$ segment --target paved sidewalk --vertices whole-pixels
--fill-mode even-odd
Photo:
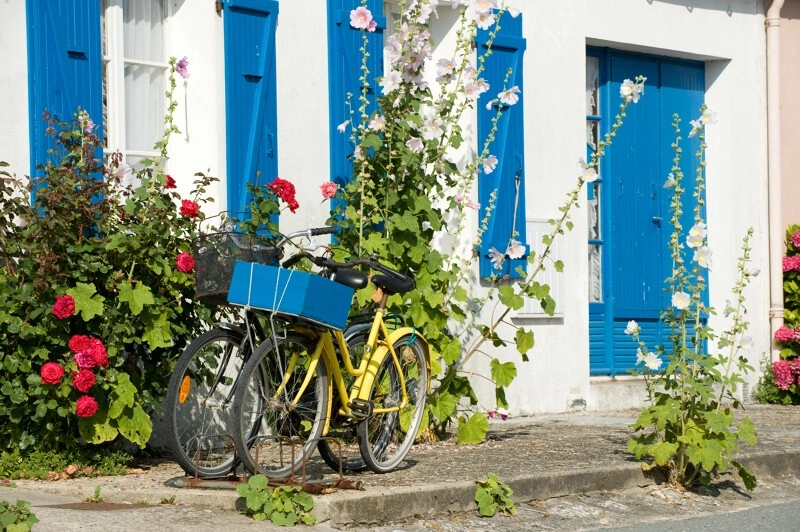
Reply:
[[[388,523],[415,516],[430,516],[474,509],[475,483],[493,472],[514,490],[514,500],[521,502],[600,490],[616,490],[652,484],[625,447],[635,412],[607,414],[587,413],[532,417],[493,422],[486,442],[476,446],[456,446],[451,442],[415,445],[402,468],[385,476],[368,473],[346,475],[346,479],[362,481],[365,490],[339,490],[327,495],[314,495],[315,509],[319,524],[314,528],[351,527]],[[155,526],[160,530],[215,529],[235,530],[266,529],[264,525],[234,512],[238,497],[234,489],[195,489],[170,487],[183,482],[181,470],[172,462],[162,462],[130,475],[49,482],[17,480],[15,489],[0,485],[0,500],[29,500],[41,522],[33,530],[89,530],[145,530]],[[756,447],[742,445],[736,457],[759,476],[800,475],[800,407],[749,404],[745,413],[753,420],[760,436]],[[98,487],[105,504],[81,503]],[[325,466],[317,457],[309,465],[310,474],[321,474]]]

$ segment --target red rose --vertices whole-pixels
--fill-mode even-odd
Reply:
[[[41,367],[40,372],[41,379],[44,384],[54,385],[59,383],[64,374],[64,370],[58,363],[52,362],[47,362]]]
[[[87,349],[75,355],[74,360],[80,369],[91,369],[97,365],[95,358],[91,351],[92,350]]]
[[[175,189],[176,187],[176,183],[174,179],[169,175],[167,174],[166,176],[166,180],[164,188],[167,189]]]
[[[74,353],[79,353],[84,351],[88,348],[90,344],[90,340],[88,336],[84,335],[74,335],[70,340],[68,345],[70,350]]]
[[[194,260],[190,253],[186,252],[182,252],[176,257],[176,261],[177,269],[182,272],[189,273],[193,271],[195,264]]]
[[[107,366],[109,361],[107,352],[101,340],[97,338],[91,338],[89,341],[89,346],[86,351],[91,355],[97,365],[103,367]]]
[[[182,200],[180,211],[183,216],[190,218],[194,218],[198,217],[199,213],[199,207],[197,203],[193,201],[189,200]]]
[[[83,393],[86,393],[95,384],[96,380],[95,374],[91,371],[87,369],[82,369],[77,372],[72,372],[72,384],[74,388]]]
[[[59,319],[65,319],[74,315],[75,309],[75,302],[72,296],[68,295],[58,296],[57,295],[55,303],[52,309],[52,313]]]
[[[79,417],[88,418],[93,416],[97,412],[98,408],[98,403],[94,398],[87,395],[84,395],[77,400],[76,405],[76,412]]]
[[[288,205],[293,214],[299,206],[299,205],[295,198],[296,192],[295,188],[293,184],[277,176],[274,181],[266,186],[277,196],[277,197]]]

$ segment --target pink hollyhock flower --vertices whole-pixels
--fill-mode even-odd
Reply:
[[[167,174],[164,188],[167,189],[174,189],[176,188],[176,184],[175,180],[171,176]]]
[[[781,360],[774,362],[772,368],[775,379],[776,388],[783,390],[789,390],[790,386],[794,383],[794,379],[792,373],[790,365],[784,360]]]
[[[791,242],[794,247],[796,247],[800,248],[800,231],[796,231],[791,237]]]
[[[101,340],[97,338],[91,338],[89,346],[86,351],[93,357],[97,366],[106,367],[109,361],[107,352],[105,347]]]
[[[336,194],[338,189],[338,185],[333,182],[327,182],[320,185],[321,192],[324,198],[329,199],[334,198]]]
[[[90,369],[95,367],[97,363],[91,351],[88,349],[78,353],[74,356],[74,360],[77,365],[80,369]]]
[[[84,351],[89,348],[90,344],[90,340],[88,336],[84,335],[74,335],[70,340],[68,345],[70,350],[74,353],[79,353]]]
[[[47,362],[40,368],[40,375],[42,383],[50,385],[58,384],[63,376],[64,374],[64,370],[58,363],[52,362]]]
[[[88,418],[93,416],[97,411],[99,407],[97,402],[92,396],[84,395],[77,400],[76,405],[76,412],[79,417]]]
[[[190,75],[187,68],[189,63],[188,59],[185,55],[183,58],[176,62],[176,68],[177,72],[185,79],[188,79]]]
[[[195,218],[199,216],[199,207],[197,203],[193,201],[189,200],[182,200],[180,211],[183,216],[190,218]]]
[[[55,303],[52,309],[52,313],[59,319],[65,319],[74,315],[75,309],[75,302],[72,296],[67,294],[63,296],[57,296]]]
[[[176,260],[177,269],[184,273],[189,273],[193,271],[195,265],[195,261],[190,253],[187,252],[183,252],[177,255]]]
[[[366,29],[370,31],[374,31],[374,26],[370,30],[370,23],[374,20],[370,10],[363,6],[360,6],[350,12],[350,23],[353,28],[360,29]]]
[[[95,384],[96,380],[95,374],[90,369],[82,369],[72,374],[72,384],[74,388],[83,393],[88,392],[91,387]]]
[[[783,326],[778,329],[774,334],[775,341],[780,342],[788,342],[793,340],[795,335],[794,330],[788,327]]]

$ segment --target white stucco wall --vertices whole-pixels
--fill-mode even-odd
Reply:
[[[30,162],[28,113],[27,82],[28,77],[26,45],[25,2],[20,0],[0,0],[0,117],[0,160],[8,162],[11,166],[7,170],[20,176],[29,175]]]
[[[756,345],[750,356],[753,366],[769,348],[767,254],[765,100],[763,6],[760,0],[730,0],[722,6],[715,0],[695,0],[689,9],[683,2],[630,0],[515,0],[511,3],[522,11],[525,38],[526,200],[528,218],[552,218],[579,176],[576,161],[585,150],[585,46],[589,44],[706,61],[707,105],[718,113],[718,124],[708,127],[707,182],[709,241],[715,255],[710,287],[711,304],[722,311],[735,277],[735,262],[745,230],[754,226],[753,265],[762,271],[746,293],[750,332]],[[329,174],[326,8],[324,0],[281,1],[277,32],[279,175],[296,183],[301,210],[284,218],[287,230],[324,223],[328,204],[322,204],[318,186]],[[588,341],[586,208],[574,211],[575,230],[564,236],[563,317],[556,319],[522,319],[515,322],[535,331],[536,344],[527,363],[523,363],[513,347],[489,353],[516,362],[519,375],[506,394],[514,415],[564,411],[573,408],[604,409],[628,406],[636,391],[604,378],[589,378]],[[219,207],[224,208],[225,154],[224,80],[222,18],[214,12],[213,3],[174,0],[173,16],[168,25],[168,55],[189,57],[191,74],[186,89],[179,83],[176,122],[184,133],[171,141],[169,171],[187,191],[193,172],[208,170],[222,180],[214,192]],[[24,1],[0,0],[0,159],[13,163],[18,173],[28,173],[27,86]],[[476,380],[483,408],[493,408],[493,385]],[[479,370],[487,364],[485,357],[475,356],[468,369]],[[710,322],[717,332],[723,331],[724,321],[719,316]],[[441,11],[449,10],[449,3],[442,2]]]

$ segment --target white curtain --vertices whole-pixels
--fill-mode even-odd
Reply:
[[[164,41],[164,26],[165,12],[163,0],[123,0],[125,107],[125,122],[126,150],[141,151],[153,150],[154,143],[162,138],[164,129],[165,100],[164,96],[166,75]]]

